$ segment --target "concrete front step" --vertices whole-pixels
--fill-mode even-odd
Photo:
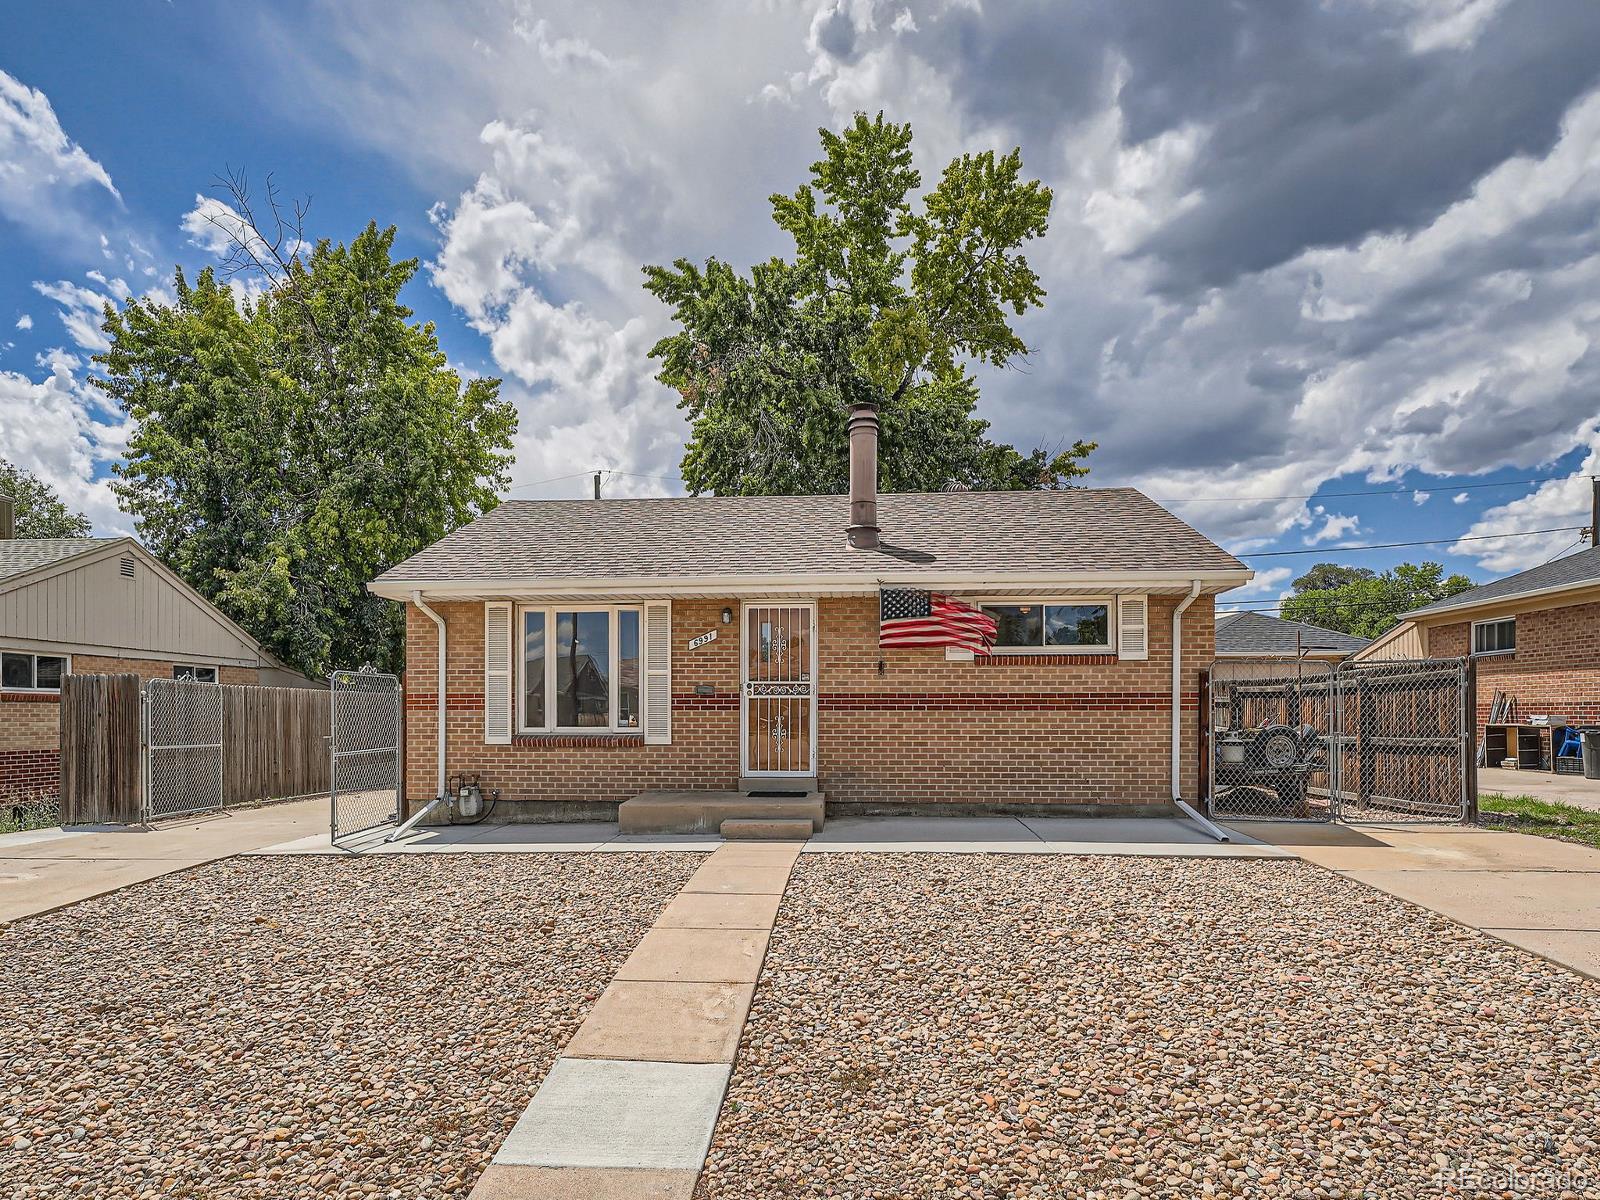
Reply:
[[[821,831],[824,821],[825,797],[813,791],[796,797],[751,796],[738,792],[687,791],[683,792],[646,792],[622,803],[618,811],[618,824],[621,833],[719,833],[725,821],[803,820],[810,823],[812,831]]]
[[[806,840],[815,832],[811,819],[804,818],[767,818],[731,818],[722,822],[720,829],[721,836],[726,840]]]

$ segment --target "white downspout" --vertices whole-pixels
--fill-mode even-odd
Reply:
[[[1172,800],[1177,807],[1219,841],[1227,843],[1230,839],[1228,833],[1204,817],[1181,797],[1181,717],[1182,647],[1181,624],[1183,615],[1199,596],[1203,582],[1197,579],[1192,581],[1189,592],[1173,611],[1171,638],[1171,748],[1170,785]]]
[[[436,798],[444,797],[446,793],[447,669],[447,636],[445,623],[441,617],[425,603],[419,590],[413,590],[411,594],[412,603],[435,623],[438,632],[437,669],[437,778]]]

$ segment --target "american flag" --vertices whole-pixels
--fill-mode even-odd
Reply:
[[[996,630],[996,620],[976,608],[942,594],[912,589],[881,588],[880,593],[880,647],[923,647],[954,646],[969,649],[979,656],[992,653]]]

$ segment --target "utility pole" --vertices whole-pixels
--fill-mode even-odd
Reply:
[[[1592,497],[1591,508],[1591,524],[1589,530],[1589,545],[1593,548],[1600,545],[1600,475],[1591,476]]]
[[[601,499],[601,489],[602,473],[597,470],[593,476],[593,492],[595,501]],[[1596,482],[1597,489],[1600,489],[1600,482]],[[1597,495],[1600,495],[1600,491],[1597,491]]]

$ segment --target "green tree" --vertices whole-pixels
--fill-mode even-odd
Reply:
[[[1319,563],[1293,584],[1295,594],[1283,602],[1280,614],[1286,619],[1299,621],[1365,638],[1376,638],[1397,624],[1401,614],[1475,587],[1468,577],[1457,572],[1446,577],[1442,565],[1435,561],[1419,564],[1402,563],[1379,574],[1364,568],[1351,568],[1329,563]],[[1301,587],[1306,582],[1334,584],[1326,587]]]
[[[260,293],[243,300],[209,267],[191,283],[177,271],[174,304],[138,299],[105,314],[111,349],[95,357],[105,376],[96,381],[135,422],[115,489],[149,548],[284,661],[311,674],[368,663],[392,671],[403,662],[403,613],[364,590],[371,578],[495,505],[506,480],[515,410],[498,396],[499,379],[462,380],[448,365],[431,324],[414,323],[398,295],[417,270],[417,261],[390,258],[395,231],[371,224],[349,244],[305,246],[294,220],[287,231],[269,182],[273,238],[259,230],[242,189],[234,193],[243,214],[226,226],[236,248],[228,269],[251,276]]]
[[[25,469],[0,459],[0,496],[14,501],[15,537],[22,539],[63,538],[80,538],[90,535],[91,524],[87,517],[68,508],[53,488]]]
[[[911,126],[885,122],[881,113],[873,120],[860,113],[843,135],[821,130],[823,155],[794,194],[771,196],[773,219],[794,241],[793,259],[774,257],[743,274],[722,260],[645,267],[646,289],[669,306],[680,330],[657,343],[650,355],[661,360],[660,381],[679,391],[692,425],[680,472],[689,491],[725,494],[840,493],[848,487],[847,412],[852,403],[875,402],[881,422],[880,485],[885,491],[938,490],[953,486],[1006,490],[1065,486],[1088,471],[1081,461],[1094,444],[1062,441],[1027,454],[987,438],[988,423],[973,415],[980,391],[968,363],[1005,366],[1028,350],[1008,320],[1042,304],[1044,291],[1019,247],[1046,232],[1052,194],[1041,182],[1023,179],[1020,153],[963,155],[946,166],[938,186],[913,204],[922,179],[911,163]]]

